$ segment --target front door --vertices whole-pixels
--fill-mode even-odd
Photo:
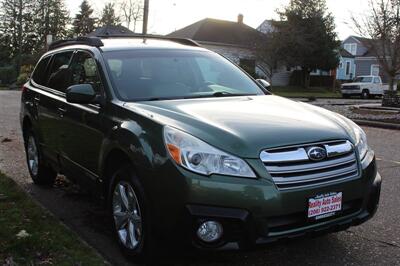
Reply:
[[[69,172],[78,171],[79,174],[84,173],[88,178],[95,179],[99,174],[99,160],[100,150],[104,135],[102,129],[102,118],[103,114],[100,106],[93,104],[76,104],[66,103],[66,108],[63,120],[65,132],[61,141],[63,163]],[[84,84],[91,84],[98,94],[104,94],[102,83],[99,76],[95,59],[88,52],[78,51],[74,55],[70,66],[71,78],[71,85]]]

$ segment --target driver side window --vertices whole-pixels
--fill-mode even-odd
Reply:
[[[89,54],[85,52],[78,51],[75,55],[72,62],[70,69],[71,69],[72,79],[72,85],[83,84],[91,84],[96,93],[100,94],[102,90],[102,85],[100,77],[98,71],[96,62],[94,58]]]

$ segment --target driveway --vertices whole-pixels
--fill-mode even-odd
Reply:
[[[197,265],[208,264],[265,265],[269,264],[290,265],[306,264],[317,265],[400,265],[400,228],[399,224],[400,212],[400,131],[395,131],[373,128],[364,128],[369,138],[369,145],[375,149],[378,160],[379,170],[384,180],[383,184],[380,209],[374,218],[361,226],[351,228],[347,231],[312,239],[301,239],[264,246],[250,252],[229,251],[216,253],[201,253],[189,256],[183,254],[178,258],[172,258],[168,263]],[[86,193],[60,177],[57,181],[55,188],[45,189],[33,185],[29,177],[25,162],[18,118],[20,93],[13,91],[0,91],[0,170],[12,178],[39,202],[67,225],[74,230],[87,242],[99,251],[107,260],[116,265],[129,265],[128,261],[122,256],[114,243],[105,221],[105,217],[100,205]]]

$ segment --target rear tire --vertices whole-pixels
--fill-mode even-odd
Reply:
[[[368,90],[363,90],[361,96],[362,99],[369,99],[370,98],[370,94]]]
[[[108,210],[111,228],[114,235],[123,254],[137,262],[143,262],[151,257],[147,255],[155,255],[151,253],[157,250],[154,247],[155,241],[153,240],[150,220],[150,216],[147,210],[148,202],[146,199],[143,187],[134,172],[133,167],[128,164],[124,164],[113,172],[107,199]]]
[[[38,185],[49,186],[53,186],[57,174],[46,162],[40,150],[40,146],[39,146],[36,138],[32,130],[28,129],[24,134],[25,138],[25,147],[26,159],[29,172],[32,179],[34,183]]]

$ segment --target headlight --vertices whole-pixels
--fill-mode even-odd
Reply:
[[[176,163],[185,168],[194,172],[206,175],[216,174],[255,178],[257,177],[245,161],[241,159],[221,151],[198,139],[193,136],[179,130],[166,126],[164,129],[164,140],[167,148],[172,158]]]
[[[367,138],[365,133],[359,126],[355,125],[354,131],[356,139],[356,146],[358,150],[359,155],[361,160],[364,158],[369,148],[367,142]]]

